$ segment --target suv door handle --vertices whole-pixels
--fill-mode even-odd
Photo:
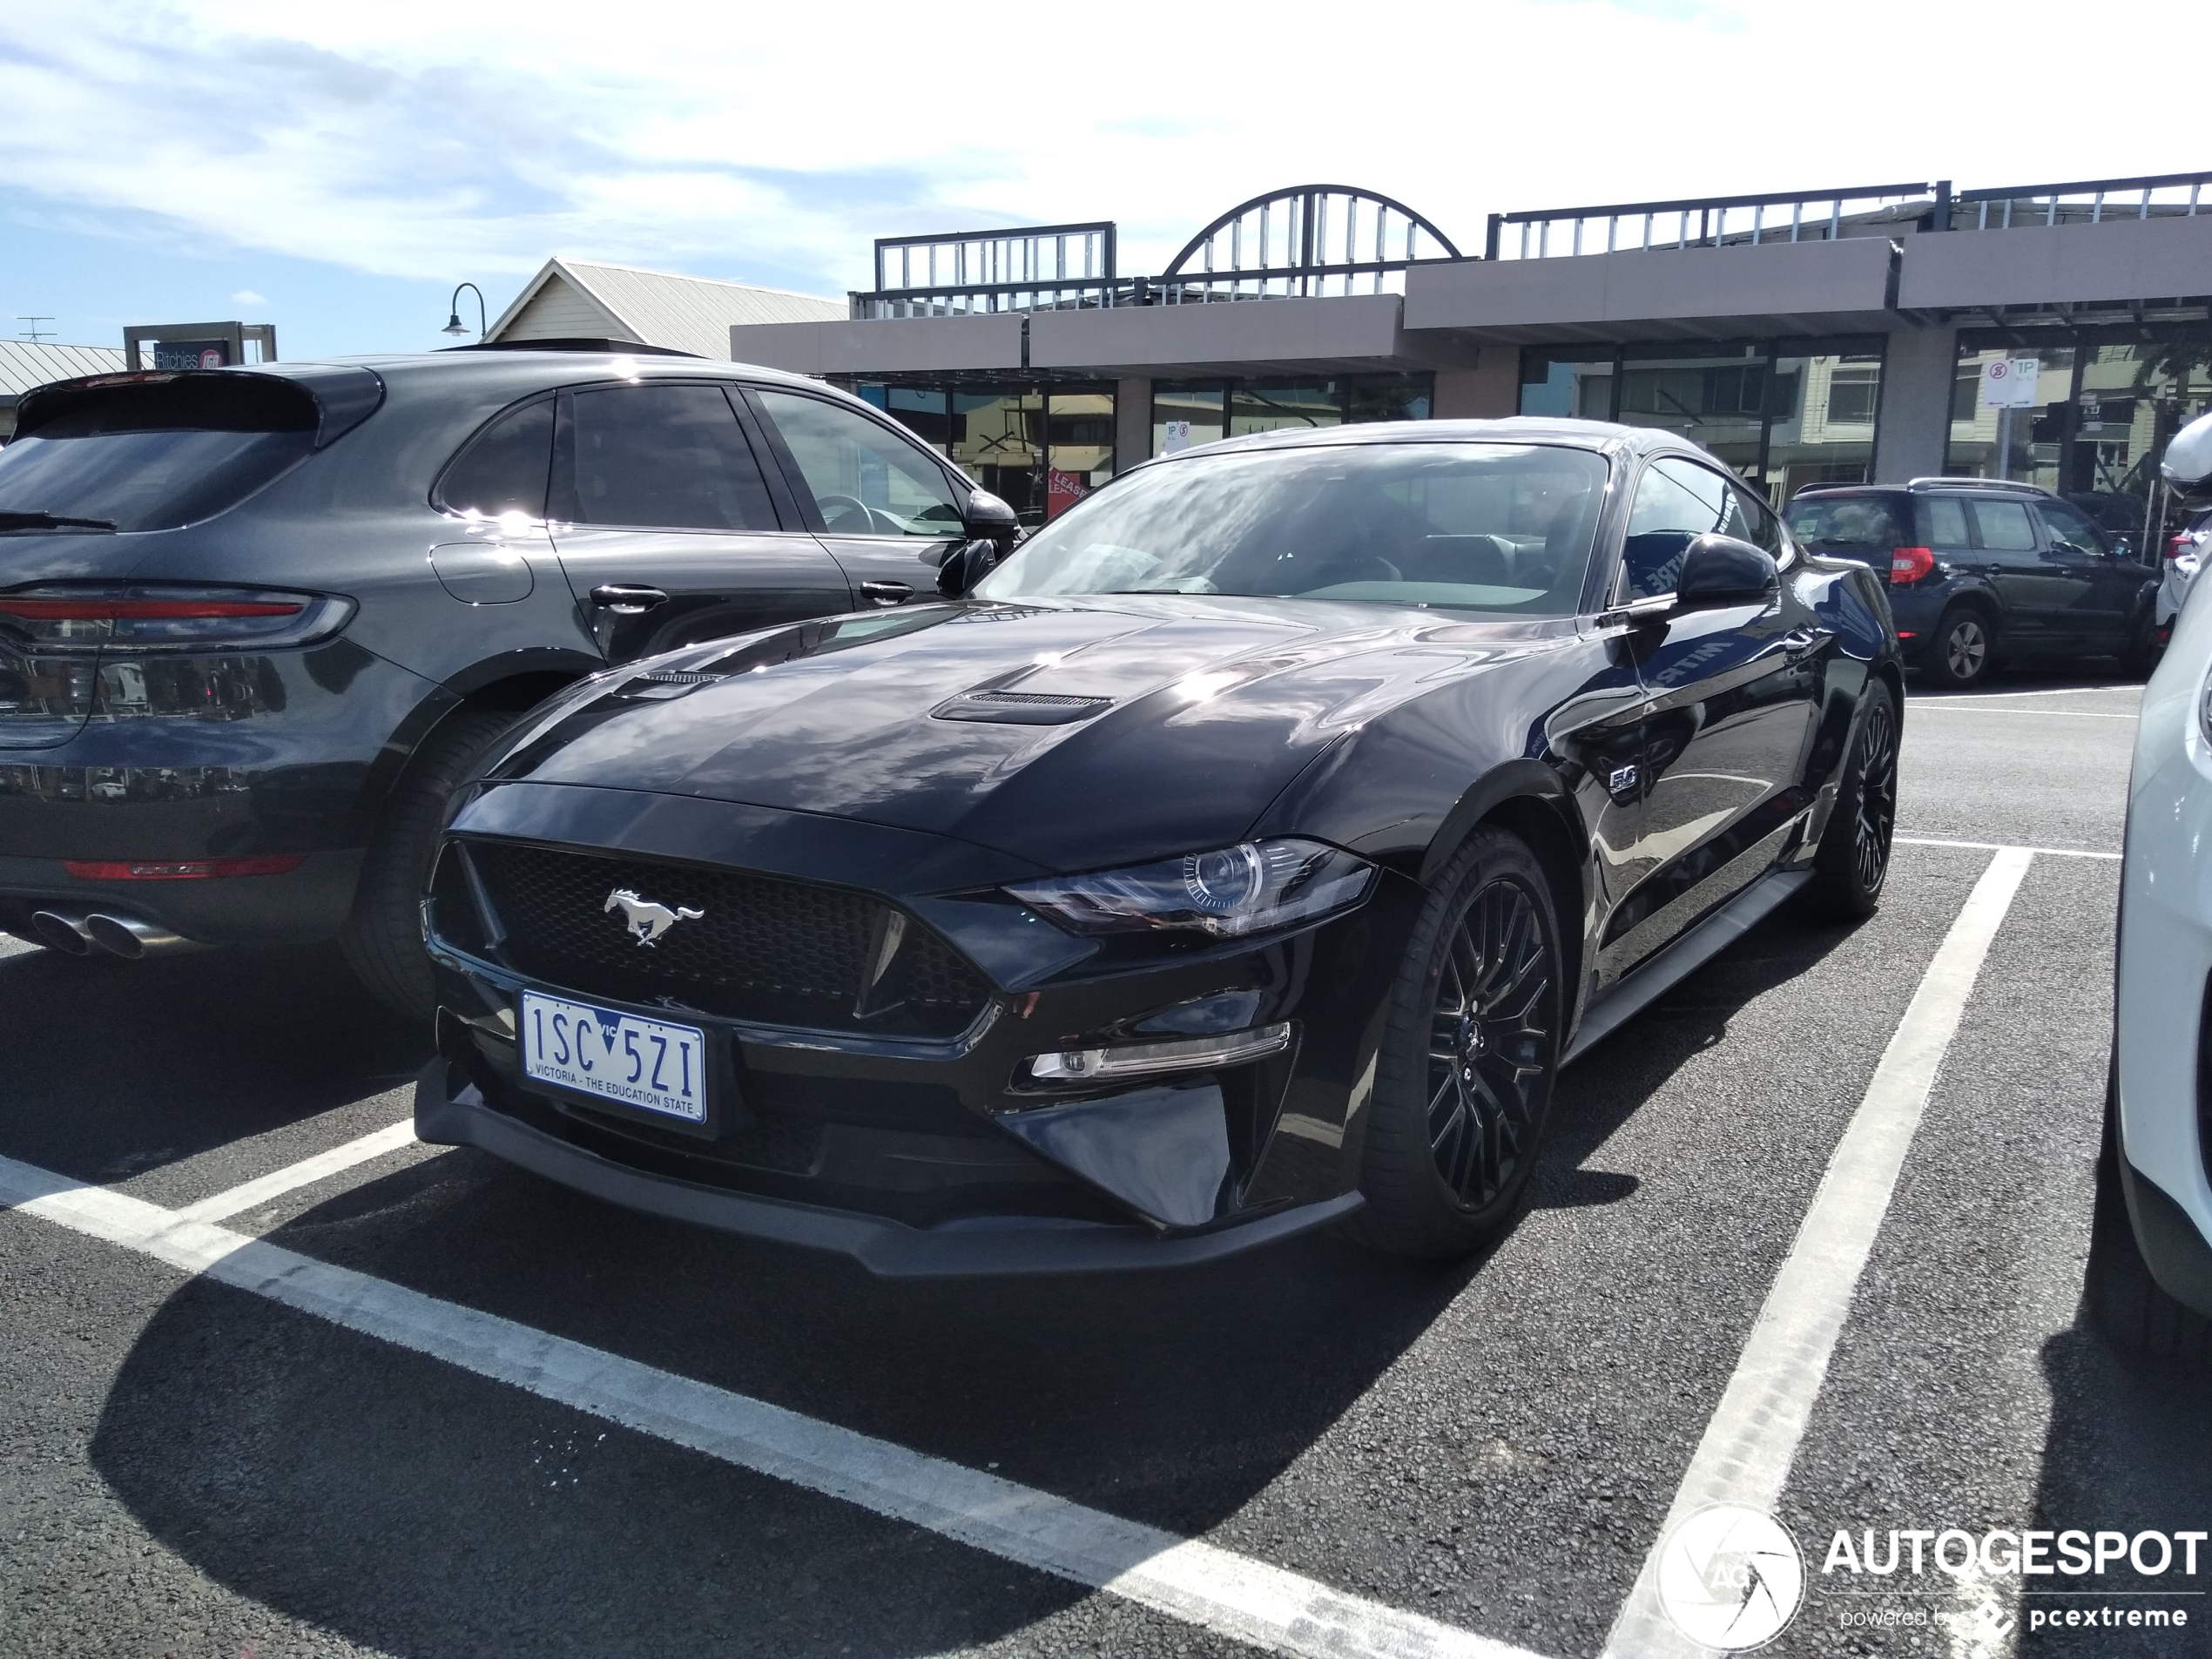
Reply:
[[[594,604],[619,615],[640,615],[666,602],[669,597],[664,591],[649,586],[610,583],[594,587],[589,595]]]
[[[1983,566],[1983,573],[1991,577],[1998,577],[2003,574],[2006,567],[2000,563],[1992,562]]]
[[[881,580],[867,580],[860,583],[862,594],[878,606],[887,607],[898,605],[910,597],[914,590],[911,585],[902,582]]]

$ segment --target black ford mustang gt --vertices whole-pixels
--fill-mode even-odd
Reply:
[[[416,1127],[625,1204],[743,1232],[844,1250],[883,1274],[1021,1271],[1191,1261],[1342,1218],[1373,1244],[1421,1255],[1465,1253],[1510,1221],[1529,1177],[1558,1069],[1799,888],[1831,914],[1866,914],[1878,901],[1890,853],[1902,682],[1884,593],[1864,565],[1806,556],[1759,499],[1672,435],[1582,422],[1512,419],[1276,434],[1168,456],[1128,473],[991,569],[990,543],[968,543],[947,562],[948,602],[802,623],[671,653],[598,677],[536,711],[457,798],[423,914],[441,986],[440,1055],[419,1083]]]

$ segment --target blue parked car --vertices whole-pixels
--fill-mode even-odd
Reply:
[[[2161,644],[2153,608],[2158,580],[2126,539],[2107,534],[2076,505],[2033,484],[1981,479],[1922,478],[1904,485],[1820,486],[1799,491],[1784,515],[1795,539],[1815,553],[1865,562],[1885,578],[1905,661],[1938,684],[1960,689],[1978,683],[1998,662],[2117,657],[2129,671],[2148,671]]]

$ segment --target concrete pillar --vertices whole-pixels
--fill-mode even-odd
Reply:
[[[1917,476],[1939,475],[1944,470],[1957,355],[1957,329],[1946,327],[1913,327],[1905,325],[1890,333],[1885,358],[1876,441],[1873,482],[1898,484]]]
[[[1436,372],[1433,415],[1438,419],[1500,418],[1518,414],[1520,351],[1516,347],[1492,344],[1480,347],[1474,368],[1443,370]]]
[[[1116,462],[1117,470],[1125,470],[1152,456],[1151,380],[1148,378],[1120,378],[1116,388]]]

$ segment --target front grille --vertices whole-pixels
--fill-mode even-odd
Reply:
[[[664,1003],[757,1022],[891,1035],[950,1036],[968,1028],[988,998],[988,988],[975,969],[935,934],[909,920],[889,967],[867,998],[867,1015],[855,1014],[887,907],[867,895],[813,883],[701,867],[624,859],[509,843],[475,841],[467,848],[506,935],[502,951],[517,971],[566,989],[636,1003]],[[651,946],[641,945],[610,894],[624,890],[671,910],[700,913],[669,926]]]

